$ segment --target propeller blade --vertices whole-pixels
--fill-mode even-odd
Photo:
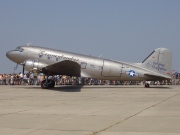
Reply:
[[[24,76],[24,69],[25,65],[23,65],[23,71],[22,72]]]

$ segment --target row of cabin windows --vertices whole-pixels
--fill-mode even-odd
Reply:
[[[87,63],[83,62],[81,62],[81,67],[82,69],[86,69]],[[90,64],[90,66],[89,64],[90,68],[96,68],[95,65]],[[99,68],[101,71],[103,67],[101,66],[96,67]]]
[[[53,57],[48,56],[47,59],[49,60]],[[56,58],[56,61],[59,61],[60,59],[61,58]],[[39,55],[39,58],[42,58],[43,55]]]

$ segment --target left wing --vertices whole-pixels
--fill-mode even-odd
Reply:
[[[65,60],[60,62],[44,67],[46,68],[41,69],[44,70],[42,71],[48,73],[50,75],[62,75],[75,76],[80,77],[81,69],[79,64],[75,62],[67,60]]]

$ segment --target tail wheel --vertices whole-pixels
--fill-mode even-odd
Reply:
[[[149,83],[145,83],[145,88],[149,88],[150,87]]]

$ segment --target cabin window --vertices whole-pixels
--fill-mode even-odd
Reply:
[[[91,68],[95,68],[95,66],[91,64],[90,65]]]
[[[24,49],[20,48],[19,51],[19,52],[23,52]]]
[[[81,62],[81,67],[82,69],[86,69],[87,63],[83,62]]]
[[[23,52],[24,49],[20,47],[18,47],[14,50],[16,51]]]
[[[102,70],[104,68],[101,66],[99,66],[99,69]]]
[[[59,58],[56,58],[56,61],[59,61]]]
[[[43,54],[41,52],[39,55],[39,58],[42,58]]]

